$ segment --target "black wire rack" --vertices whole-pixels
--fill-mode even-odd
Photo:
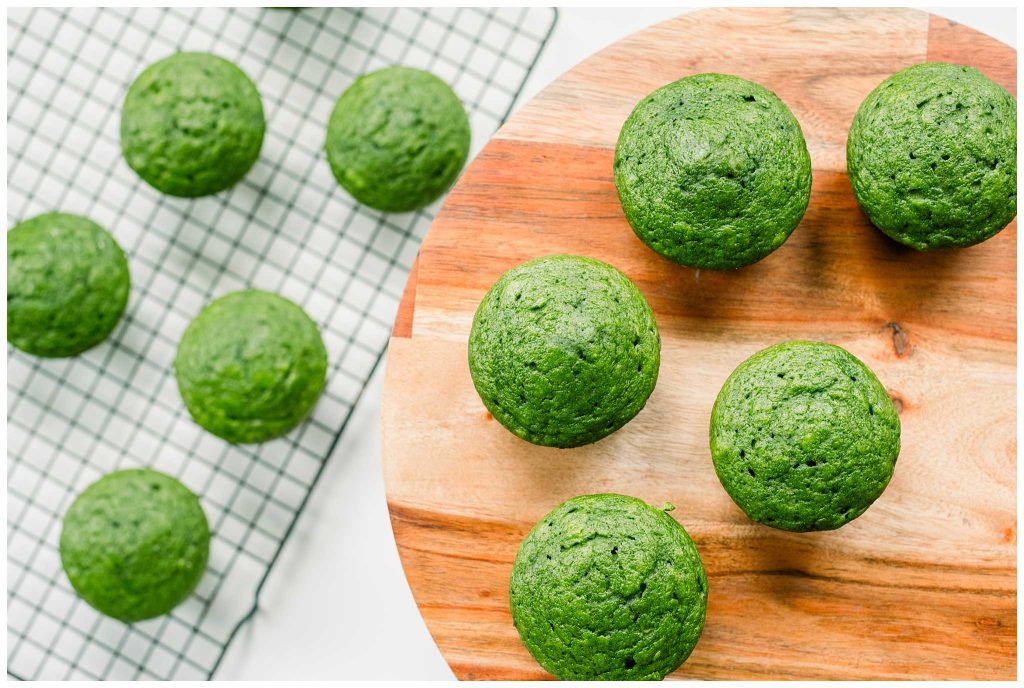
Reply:
[[[398,63],[429,69],[452,85],[468,108],[476,150],[488,139],[507,115],[557,21],[552,9],[103,9],[9,9],[8,14],[8,225],[51,209],[87,215],[111,231],[128,254],[133,287],[125,318],[107,342],[73,359],[38,359],[8,347],[8,675],[26,679],[202,679],[212,677],[234,635],[256,609],[259,591],[384,351],[400,296],[419,244],[439,204],[414,214],[384,215],[357,205],[334,182],[321,150],[330,111],[337,96],[361,73]],[[215,296],[249,286],[275,291],[301,304],[321,328],[331,361],[327,387],[310,420],[284,438],[260,445],[233,447],[193,424],[179,398],[171,367],[177,342],[188,322]],[[102,616],[76,597],[61,568],[57,546],[63,514],[79,491],[112,469],[148,465],[176,476],[199,494],[214,533],[208,571],[195,594],[168,615],[130,626]],[[142,183],[120,158],[118,113],[129,83],[147,65],[177,50],[210,51],[235,62],[257,83],[263,99],[268,126],[260,160],[239,186],[216,196],[191,201],[162,196]]]

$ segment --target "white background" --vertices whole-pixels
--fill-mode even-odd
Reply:
[[[388,517],[380,459],[380,408],[382,371],[378,369],[295,530],[269,578],[256,617],[239,633],[216,677],[222,679],[450,679],[454,677],[433,642],[419,614],[401,568]],[[683,12],[672,8],[585,9],[561,9],[558,24],[516,107],[521,106],[551,81],[593,52],[639,29]],[[1016,46],[1016,16],[1013,9],[926,8]]]

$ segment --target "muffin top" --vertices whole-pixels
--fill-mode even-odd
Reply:
[[[215,435],[234,443],[262,442],[286,433],[306,417],[318,399],[326,380],[327,354],[318,328],[299,306],[277,294],[256,290],[246,290],[228,294],[211,302],[187,328],[178,346],[175,367],[180,392],[189,411],[198,424]]]
[[[259,157],[265,129],[264,114],[258,91],[246,74],[231,62],[208,53],[180,52],[152,64],[138,76],[129,89],[122,109],[121,130],[122,150],[127,163],[149,184],[163,193],[183,197],[198,197],[216,193],[230,187],[243,178]]]
[[[974,68],[946,63],[925,63],[912,66],[889,77],[870,93],[859,108],[851,126],[847,144],[848,172],[857,198],[873,224],[895,240],[919,250],[969,246],[988,239],[1005,227],[1016,215],[1016,102],[1008,92]]]
[[[694,648],[703,629],[707,600],[707,581],[698,551],[683,527],[665,512],[632,497],[612,493],[574,497],[551,512],[531,530],[520,546],[511,575],[510,602],[514,623],[527,649],[546,670],[562,680],[659,680],[683,663]]]
[[[808,204],[811,185],[811,163],[800,125],[785,104],[766,88],[735,76],[718,74],[696,74],[664,86],[641,100],[626,120],[620,132],[614,158],[614,179],[625,216],[637,236],[657,253],[689,267],[719,270],[737,268],[759,261],[780,246],[798,224]]]
[[[728,378],[713,406],[710,430],[711,451],[716,472],[729,495],[752,520],[783,530],[804,531],[836,529],[861,515],[881,495],[892,476],[900,446],[900,423],[896,409],[882,384],[862,362],[840,347],[819,342],[791,341],[770,346],[747,359]]]
[[[327,157],[335,178],[358,202],[382,211],[399,212],[417,209],[435,200],[453,184],[467,159],[470,143],[469,120],[458,97],[445,82],[426,71],[395,65],[358,78],[339,98],[329,120],[326,144]]]
[[[210,538],[207,520],[196,495],[174,478],[151,469],[131,469],[110,473],[91,485],[75,499],[65,516],[60,541],[60,553],[63,566],[74,588],[85,601],[103,614],[129,623],[168,613],[194,590],[206,568]]]
[[[656,384],[660,362],[660,339],[654,316],[644,296],[624,274],[606,263],[575,255],[551,255],[528,261],[506,272],[486,294],[476,312],[469,340],[469,364],[474,384],[489,412],[511,432],[532,443],[546,446],[574,447],[594,442],[622,427],[642,409]]]
[[[87,218],[63,213],[47,213],[19,223],[7,234],[7,338],[12,345],[31,354],[49,357],[72,356],[88,349],[105,339],[118,323],[126,307],[130,286],[129,269],[125,255],[116,241],[107,231]]]

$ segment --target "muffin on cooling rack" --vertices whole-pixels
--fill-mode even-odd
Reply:
[[[664,510],[652,507],[637,498],[615,494],[597,494],[573,498],[556,508],[535,525],[521,544],[511,573],[510,604],[514,623],[527,649],[546,670],[562,680],[660,680],[682,664],[696,646],[704,625],[707,602],[707,580],[697,548],[682,526]]]
[[[451,187],[466,162],[470,144],[470,124],[461,101],[445,82],[426,71],[400,66],[395,66],[367,74],[356,80],[339,98],[329,120],[325,148],[331,169],[339,184],[359,202],[376,209],[389,212],[409,211],[428,205]]]
[[[196,587],[206,568],[210,541],[207,519],[196,496],[175,478],[151,469],[130,469],[111,473],[91,485],[77,497],[65,515],[60,540],[60,553],[63,566],[73,587],[87,603],[105,615],[130,623],[165,614],[182,602]]]
[[[644,406],[656,384],[660,362],[660,337],[652,310],[640,290],[625,275],[607,263],[580,256],[554,255],[533,259],[506,272],[486,294],[476,312],[469,340],[469,367],[476,390],[493,417],[514,434],[534,444],[565,448],[576,447],[600,440],[628,423]]]
[[[987,240],[1002,230],[1015,216],[1017,187],[1016,102],[1006,90],[974,68],[948,63],[922,63],[897,72],[874,89],[861,104],[850,128],[847,145],[848,171],[855,196],[873,224],[892,239],[921,251],[970,246]]]
[[[256,86],[243,71],[229,61],[208,53],[181,52],[156,62],[143,71],[130,87],[123,105],[121,124],[121,141],[123,154],[128,164],[146,182],[163,193],[181,197],[197,197],[213,194],[229,188],[242,179],[258,159],[265,131],[264,113]]]
[[[19,223],[7,233],[7,338],[12,345],[31,354],[47,357],[63,357],[76,355],[105,340],[121,319],[129,297],[130,281],[127,259],[116,240],[104,229],[87,218],[63,213],[47,213]]]
[[[327,353],[317,326],[298,305],[279,295],[257,290],[244,290],[220,297],[206,306],[187,328],[180,341],[175,360],[175,370],[180,392],[187,408],[196,422],[210,432],[233,443],[258,443],[283,435],[296,426],[310,413],[320,395],[326,381]]]
[[[728,74],[696,74],[659,88],[639,102],[621,128],[614,157],[614,178],[625,217],[639,239],[662,256],[688,267],[716,270],[739,268],[761,260],[782,245],[803,217],[811,194],[811,163],[800,125],[787,107],[774,93],[759,85]]]
[[[770,346],[749,358],[731,374],[718,395],[712,411],[710,430],[711,455],[720,481],[737,505],[753,520],[782,530],[812,531],[836,529],[863,514],[882,493],[892,477],[900,447],[900,423],[896,408],[883,386],[867,366],[841,347],[819,342],[791,341]]]

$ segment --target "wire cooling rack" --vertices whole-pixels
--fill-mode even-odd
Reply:
[[[383,215],[357,205],[336,185],[320,150],[333,101],[360,73],[397,63],[429,69],[452,85],[469,110],[475,151],[505,118],[553,28],[556,12],[548,9],[310,9],[302,11],[204,8],[148,10],[33,9],[8,12],[8,224],[54,209],[87,215],[111,231],[129,255],[133,288],[125,319],[107,342],[74,359],[44,360],[8,348],[8,674],[19,679],[198,679],[211,677],[236,631],[252,615],[262,585],[383,351],[409,269],[438,204],[415,214]],[[249,286],[278,292],[301,304],[320,326],[331,358],[327,388],[311,419],[284,438],[256,446],[232,446],[199,429],[184,410],[171,371],[176,345],[187,323],[215,296]],[[57,546],[63,514],[79,491],[111,469],[148,465],[177,476],[200,495],[214,534],[208,571],[195,594],[169,615],[129,626],[102,616],[77,599],[61,569]],[[214,197],[186,201],[161,195],[139,181],[119,156],[119,111],[128,84],[146,65],[177,50],[209,50],[237,63],[259,86],[268,123],[261,159],[238,187]]]

